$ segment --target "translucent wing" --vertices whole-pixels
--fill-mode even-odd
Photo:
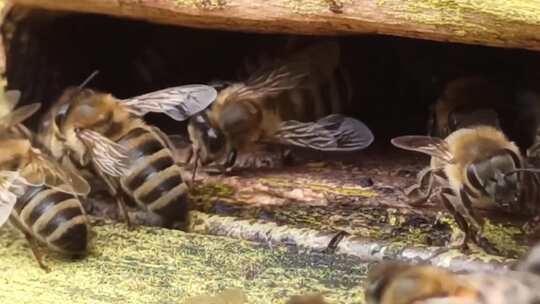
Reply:
[[[127,175],[131,163],[127,149],[102,135],[101,134],[91,130],[79,130],[78,134],[80,138],[89,149],[92,162],[96,165],[97,169],[108,175],[115,177],[121,177]]]
[[[4,128],[8,128],[20,123],[21,123],[32,115],[39,110],[41,104],[37,103],[33,103],[28,105],[22,106],[16,109],[4,116],[0,118],[0,127]]]
[[[0,228],[9,218],[12,210],[17,200],[17,196],[14,192],[15,182],[20,177],[17,172],[9,171],[1,171],[0,174]]]
[[[275,60],[266,64],[262,64],[250,75],[246,81],[235,87],[235,91],[230,93],[230,98],[241,99],[257,99],[280,94],[285,91],[294,89],[308,84],[308,82],[318,82],[321,78],[326,79],[334,70],[338,65],[340,54],[339,44],[332,42],[325,42],[316,44],[305,48],[281,60]]]
[[[15,108],[19,101],[21,96],[21,92],[17,90],[9,90],[4,93],[5,100],[10,110],[12,110]]]
[[[32,149],[32,160],[24,169],[25,183],[34,186],[46,185],[59,191],[86,196],[90,191],[90,187],[87,181],[72,169],[62,166],[52,158],[37,149]]]
[[[294,62],[284,61],[274,65],[264,67],[258,70],[249,77],[244,83],[240,83],[234,87],[234,91],[229,91],[229,98],[234,99],[257,99],[280,94],[285,91],[297,88],[309,75],[309,62],[306,60],[301,60]]]
[[[142,116],[150,112],[163,113],[178,121],[183,121],[195,114],[207,108],[217,98],[217,90],[211,86],[205,85],[193,84],[169,88],[120,101],[133,113],[139,116]]]
[[[448,143],[444,140],[440,138],[433,137],[427,136],[402,136],[391,139],[391,143],[395,146],[402,149],[424,153],[434,157],[438,158],[447,163],[453,163],[453,155],[450,151]]]
[[[315,122],[311,122],[307,123],[295,121],[288,121],[282,122],[279,129],[273,136],[272,141],[276,143],[285,144],[325,151],[354,151],[363,149],[369,146],[373,142],[374,137],[370,129],[363,123],[355,119],[337,114],[333,114],[325,117]]]

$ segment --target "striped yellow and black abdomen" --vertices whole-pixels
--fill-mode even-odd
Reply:
[[[278,97],[279,101],[275,104],[282,120],[295,120],[304,122],[315,121],[328,115],[333,114],[346,114],[351,107],[352,95],[352,86],[351,86],[348,72],[341,66],[334,69],[332,73],[311,79],[297,88],[286,92],[282,94]]]
[[[86,217],[82,209],[81,203],[75,195],[62,192],[52,189],[46,186],[25,186],[23,194],[18,197],[10,218],[12,223],[39,241],[45,244],[52,250],[66,254],[83,254],[87,251],[88,243],[88,234],[89,230]]]
[[[117,141],[121,145],[128,148],[132,162],[129,175],[122,178],[121,183],[124,190],[132,196],[138,205],[171,221],[184,221],[188,208],[188,187],[184,182],[181,175],[181,169],[174,161],[171,151],[158,140],[154,134],[143,128],[135,128]]]

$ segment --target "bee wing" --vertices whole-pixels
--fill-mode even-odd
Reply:
[[[316,44],[306,48],[284,59],[274,61],[267,64],[263,64],[255,70],[247,80],[243,83],[239,84],[231,94],[229,98],[242,99],[257,99],[265,97],[278,95],[285,91],[300,87],[307,84],[307,82],[317,82],[321,75],[326,75],[335,69],[339,61],[340,53],[339,43],[334,42],[325,42]]]
[[[25,120],[31,116],[40,109],[41,103],[34,103],[28,105],[22,106],[14,110],[10,113],[0,118],[0,126],[4,128],[8,128],[23,122]]]
[[[0,174],[0,228],[9,218],[12,210],[17,200],[17,196],[11,189],[14,184],[15,180],[20,177],[19,173],[14,171],[1,171]]]
[[[367,147],[373,142],[374,138],[373,134],[369,128],[363,123],[355,119],[337,114],[333,114],[325,117],[315,122],[309,122],[307,123],[295,121],[286,121],[281,123],[280,127],[274,135],[271,141],[276,143],[285,144],[325,151],[354,151],[363,149]]]
[[[59,191],[86,196],[90,191],[90,186],[86,180],[72,169],[62,166],[56,161],[47,155],[36,149],[32,149],[32,160],[24,171],[26,171],[24,183],[34,186],[46,185]]]
[[[16,202],[17,198],[14,194],[4,189],[0,189],[0,228],[9,218],[12,210]]]
[[[183,121],[195,114],[207,108],[217,98],[217,92],[214,87],[206,85],[193,84],[188,85],[173,87],[157,91],[127,99],[121,101],[134,115],[142,116],[150,112],[163,113],[178,121]]]
[[[440,138],[427,136],[410,136],[402,136],[394,138],[390,141],[393,145],[399,148],[411,151],[421,152],[440,159],[447,163],[453,163],[453,155],[450,151],[450,147],[446,141]]]
[[[90,130],[83,129],[78,131],[78,134],[80,138],[89,150],[92,162],[96,165],[97,169],[106,174],[115,177],[121,177],[127,175],[131,162],[129,155],[129,151],[125,148],[97,132]]]
[[[19,101],[21,96],[21,92],[18,90],[7,90],[9,91],[5,91],[4,96],[6,102],[11,111],[12,110],[15,108]]]

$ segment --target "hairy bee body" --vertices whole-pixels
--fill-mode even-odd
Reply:
[[[351,108],[352,96],[353,92],[348,73],[340,61],[340,52],[339,43],[327,42],[307,47],[297,52],[276,60],[263,60],[252,70],[244,81],[217,84],[221,89],[214,103],[204,112],[192,118],[187,128],[198,160],[204,165],[227,157],[226,166],[231,165],[230,158],[232,154],[257,151],[266,143],[275,143],[300,146],[325,151],[347,150],[345,143],[342,148],[339,144],[353,138],[357,149],[362,149],[369,145],[373,139],[370,130],[360,122],[348,125],[349,131],[342,130],[333,137],[316,139],[316,133],[330,135],[325,129],[323,119],[330,117],[334,124],[353,120],[343,117],[337,118],[337,114],[342,114]],[[337,139],[342,135],[348,139]]]
[[[79,89],[71,88],[66,90],[53,109],[57,109],[47,117],[48,122],[42,124],[42,137],[56,158],[60,159],[69,156],[70,162],[83,167],[90,167],[109,184],[111,194],[116,195],[119,187],[143,209],[159,215],[168,222],[184,221],[188,200],[187,194],[188,188],[181,176],[182,170],[174,159],[173,154],[159,130],[146,124],[141,118],[131,112],[112,95],[98,92],[88,89]],[[119,146],[125,155],[120,156],[129,160],[120,171],[114,158],[107,159],[99,165],[94,161],[98,154],[89,151],[105,143]],[[91,131],[101,137],[93,141],[81,141],[80,130]],[[116,158],[119,153],[109,155]],[[105,151],[110,147],[104,146]]]
[[[480,272],[460,274],[453,273],[445,269],[437,267],[424,265],[410,265],[398,263],[387,263],[376,267],[368,276],[368,286],[366,294],[367,304],[374,304],[452,303],[461,304],[471,303],[482,304],[497,304],[512,303],[529,304],[536,303],[540,297],[538,289],[540,282],[540,277],[532,273],[520,271]]]
[[[77,195],[57,190],[45,184],[36,186],[19,183],[16,190],[11,188],[12,193],[16,193],[17,199],[10,216],[10,221],[13,225],[32,237],[45,244],[52,250],[66,254],[84,254],[87,249],[89,226],[81,204]],[[0,155],[0,167],[2,171],[18,171],[22,177],[28,180],[32,180],[34,173],[32,169],[32,160],[29,156],[32,148],[29,140],[17,136],[9,139],[0,140]],[[60,184],[59,187],[68,186],[67,184]]]
[[[517,146],[507,138],[503,132],[491,126],[479,125],[458,129],[444,139],[426,136],[405,136],[392,139],[392,143],[396,146],[405,149],[425,153],[431,156],[431,165],[420,172],[417,177],[417,183],[406,190],[412,204],[421,204],[426,202],[432,194],[435,183],[439,188],[439,197],[446,208],[453,216],[466,235],[462,242],[465,247],[468,239],[472,239],[490,253],[497,253],[497,249],[482,235],[483,223],[475,214],[475,208],[490,209],[496,208],[507,212],[529,216],[534,215],[538,208],[532,206],[539,204],[529,196],[537,194],[526,188],[538,181],[533,174],[525,175],[520,172],[526,170],[524,161]]]
[[[494,84],[482,77],[476,76],[458,78],[447,83],[441,95],[432,107],[432,114],[428,123],[428,134],[442,138],[446,137],[458,129],[478,125],[489,125],[495,127],[500,128],[499,115],[503,108],[505,101],[503,92]]]

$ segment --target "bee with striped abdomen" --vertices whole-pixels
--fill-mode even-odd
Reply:
[[[251,153],[265,148],[269,144],[288,145],[323,151],[353,151],[365,148],[373,142],[373,135],[367,126],[358,120],[340,115],[351,104],[352,93],[345,71],[339,66],[340,50],[338,43],[327,42],[312,45],[283,59],[278,59],[260,66],[253,71],[247,79],[224,86],[220,91],[216,100],[210,108],[191,119],[188,126],[189,135],[193,145],[194,163],[207,164],[225,159],[224,166],[229,167],[235,163],[237,153]]]
[[[90,166],[97,175],[106,183],[110,193],[115,197],[129,226],[129,218],[120,191],[121,190],[135,201],[139,207],[162,220],[166,226],[184,222],[188,207],[188,187],[182,177],[182,169],[175,158],[174,147],[167,136],[156,127],[146,124],[140,117],[149,112],[163,113],[175,119],[180,120],[202,110],[215,99],[217,92],[211,87],[203,85],[187,85],[162,90],[124,100],[116,98],[109,94],[81,88],[68,88],[59,99],[54,113],[50,113],[45,119],[53,120],[40,125],[47,127],[42,132],[53,132],[52,136],[42,136],[50,140],[46,144],[57,158],[69,157],[74,164],[85,167]]]
[[[528,304],[537,303],[540,298],[540,292],[538,288],[540,284],[540,277],[536,268],[540,263],[539,254],[534,254],[540,248],[537,244],[526,258],[520,261],[517,270],[483,271],[464,273],[458,274],[439,267],[424,265],[412,265],[399,262],[384,262],[372,269],[368,275],[366,290],[366,299],[368,304],[433,304],[437,303],[472,304]]]
[[[89,227],[86,216],[78,196],[87,195],[90,190],[87,182],[76,173],[60,166],[57,162],[41,151],[33,146],[31,140],[24,131],[25,129],[20,123],[39,109],[39,104],[33,104],[14,109],[17,101],[13,100],[10,104],[10,113],[0,117],[0,226],[9,219],[10,223],[24,233],[39,264],[44,270],[48,269],[43,263],[37,247],[37,243],[45,244],[50,250],[70,255],[83,255],[87,252]]]
[[[519,214],[532,217],[538,213],[538,191],[540,184],[529,163],[528,157],[523,157],[517,145],[508,139],[502,130],[499,118],[504,104],[504,93],[488,81],[480,77],[467,77],[454,80],[448,84],[434,106],[434,113],[431,132],[444,138],[425,136],[403,136],[392,139],[392,143],[399,148],[425,153],[432,156],[430,166],[419,172],[416,185],[410,187],[405,191],[413,205],[422,204],[430,197],[435,181],[441,186],[440,197],[446,208],[451,212],[466,235],[464,244],[470,237],[490,252],[496,251],[481,234],[482,226],[479,218],[475,215],[474,208],[485,209],[497,208],[510,213]]]

